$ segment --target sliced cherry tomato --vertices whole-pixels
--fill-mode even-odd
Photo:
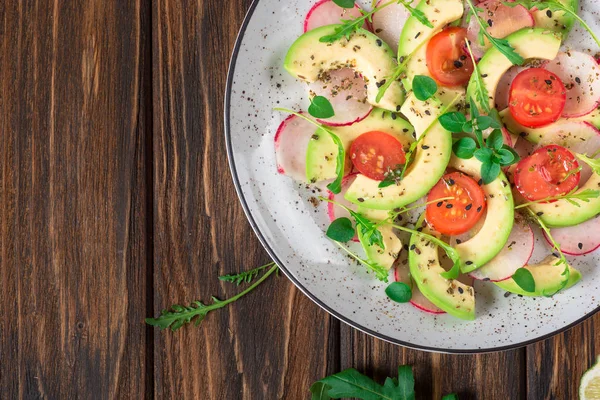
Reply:
[[[544,126],[554,122],[561,116],[566,102],[566,91],[563,83],[558,76],[551,72],[542,68],[530,68],[521,72],[516,76],[511,85],[509,95],[509,110],[515,120],[523,126],[534,128]]]
[[[548,145],[537,150],[528,157],[524,158],[518,163],[514,173],[514,180],[516,188],[523,197],[530,201],[535,201],[566,194],[578,186],[580,179],[579,165],[575,157],[570,151],[563,147],[555,145]]]
[[[484,193],[478,183],[472,178],[460,172],[453,172],[444,176],[432,189],[429,193],[427,198],[428,202],[449,197],[453,197],[453,199],[439,201],[428,205],[426,209],[426,219],[429,225],[437,231],[446,235],[456,235],[464,233],[470,230],[477,222],[481,217],[486,206],[486,202]]]
[[[427,66],[430,73],[436,82],[440,85],[450,87],[463,85],[468,82],[474,70],[473,64],[471,59],[464,51],[464,47],[467,29],[458,27],[450,27],[442,31],[431,38],[427,46],[426,56]]]
[[[386,172],[396,169],[404,164],[406,160],[403,147],[399,140],[393,136],[384,132],[378,131],[373,131],[362,134],[354,140],[350,148],[350,157],[353,164],[358,171],[369,178],[376,180],[384,180]]]

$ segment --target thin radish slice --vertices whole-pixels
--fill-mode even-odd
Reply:
[[[305,182],[306,180],[306,154],[309,141],[316,130],[315,126],[302,118],[292,115],[282,122],[279,127],[274,138],[275,149],[277,164],[277,169],[279,173],[289,176],[295,180]]]
[[[562,115],[565,117],[579,117],[591,113],[600,103],[600,67],[593,57],[587,54],[576,51],[570,51],[565,53],[559,53],[555,59],[547,63],[544,68],[556,74],[563,82],[567,91],[567,97],[565,107]]]
[[[490,26],[487,30],[493,38],[503,38],[514,32],[527,27],[533,27],[535,22],[529,11],[523,6],[510,7],[504,4],[503,0],[488,0],[478,4],[478,8],[483,9],[478,14],[483,21],[487,21]],[[491,45],[487,39],[484,40],[486,44],[482,46],[479,40],[480,25],[475,18],[471,18],[467,31],[467,37],[471,44],[471,48],[475,57],[479,59],[483,54]]]
[[[372,18],[373,32],[391,47],[394,53],[397,53],[399,40],[403,27],[410,14],[405,6],[396,3],[386,7],[379,11],[373,14]],[[381,0],[376,4],[380,6]]]
[[[507,243],[498,255],[482,267],[471,272],[470,276],[477,280],[492,281],[496,282],[508,279],[513,275],[516,270],[527,264],[533,252],[535,240],[534,233],[530,226],[523,218],[517,217]]]
[[[600,218],[598,216],[587,221],[575,226],[551,229],[550,233],[554,239],[559,244],[561,251],[566,254],[575,256],[584,255],[592,252],[600,247],[600,237],[597,232],[600,232]],[[547,235],[544,233],[545,238],[551,246],[553,246]]]
[[[353,19],[362,16],[360,7],[356,5],[354,8],[348,9],[343,8],[337,5],[331,0],[321,0],[314,5],[309,11],[304,21],[304,32],[323,26],[342,23],[342,20]]]
[[[364,80],[359,74],[348,68],[346,68],[322,73],[322,79],[309,84],[309,93],[311,98],[315,96],[325,96],[331,103],[335,113],[333,117],[326,119],[317,119],[320,123],[331,126],[346,126],[361,121],[369,115],[373,107],[367,101],[367,91]]]
[[[520,66],[513,66],[502,76],[497,87],[496,92],[495,100],[497,110],[503,110],[509,107],[509,97],[510,87],[513,81],[518,74],[528,68]]]

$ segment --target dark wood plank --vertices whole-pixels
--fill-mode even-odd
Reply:
[[[103,1],[69,2],[56,0],[52,2],[0,1],[0,203],[0,360],[0,388],[3,398],[137,398],[145,394],[145,329],[142,323],[146,310],[146,264],[144,111],[140,104],[144,63],[140,2]]]
[[[397,376],[398,365],[412,365],[416,382],[417,399],[440,399],[445,393],[458,393],[461,400],[476,399],[525,399],[525,349],[506,352],[477,355],[455,355],[423,352],[396,346],[374,338],[345,325],[341,325],[341,368],[355,368],[381,382],[388,376]]]
[[[223,133],[222,108],[227,69],[236,35],[249,4],[248,0],[227,2],[154,0],[153,5],[153,63],[155,208],[154,212],[155,312],[173,303],[188,303],[194,300],[209,301],[211,295],[226,298],[238,292],[239,288],[217,280],[218,275],[252,268],[269,261],[247,223],[235,193],[227,164]],[[310,383],[337,370],[337,321],[318,308],[283,277],[270,279],[253,293],[228,308],[209,315],[200,328],[188,327],[177,332],[155,332],[156,359],[155,376],[157,397],[219,399],[294,399],[307,397]]]
[[[586,370],[595,363],[597,354],[600,350],[600,313],[565,333],[527,347],[527,388],[528,398],[535,399],[578,399],[578,390],[580,378]]]

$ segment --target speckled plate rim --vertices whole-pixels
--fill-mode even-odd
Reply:
[[[357,322],[345,317],[328,306],[316,296],[290,273],[283,262],[278,258],[275,251],[270,245],[260,230],[250,210],[241,187],[233,154],[230,117],[231,91],[235,69],[243,38],[247,27],[260,0],[254,0],[246,14],[241,27],[238,33],[229,65],[226,83],[224,107],[224,120],[226,148],[228,161],[235,189],[245,214],[253,230],[264,248],[272,259],[279,267],[288,279],[308,297],[323,309],[338,319],[358,330],[377,338],[391,343],[413,349],[432,352],[455,354],[477,354],[506,351],[516,349],[545,340],[564,332],[580,324],[600,311],[599,307],[578,320],[555,331],[530,340],[505,346],[479,349],[448,349],[418,345],[396,339],[372,330],[361,325]]]

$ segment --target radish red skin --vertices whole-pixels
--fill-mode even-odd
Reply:
[[[311,19],[317,17],[319,12],[326,12],[330,13],[332,11],[330,10],[321,11],[326,7],[330,7],[334,10],[342,11],[342,8],[338,6],[331,0],[321,0],[316,3],[313,6],[309,11],[306,16],[303,23],[303,32],[305,33],[310,30],[322,26],[337,23],[341,23],[341,16],[331,16],[330,21],[327,17],[327,24],[320,23],[315,25],[310,23]],[[347,9],[347,15],[343,15],[345,19],[362,16],[360,12],[361,9],[356,3],[354,9]],[[331,3],[336,6],[334,7],[327,3]],[[367,24],[364,25],[368,28]]]
[[[600,217],[597,217],[578,225],[570,227],[551,229],[551,234],[560,246],[562,252],[568,255],[577,256],[585,255],[591,253],[600,248],[600,237],[598,233],[600,232]],[[544,236],[547,242],[552,246],[552,244],[547,234],[544,231]],[[565,240],[563,237],[571,243],[565,245]],[[581,244],[581,250],[579,247]]]

